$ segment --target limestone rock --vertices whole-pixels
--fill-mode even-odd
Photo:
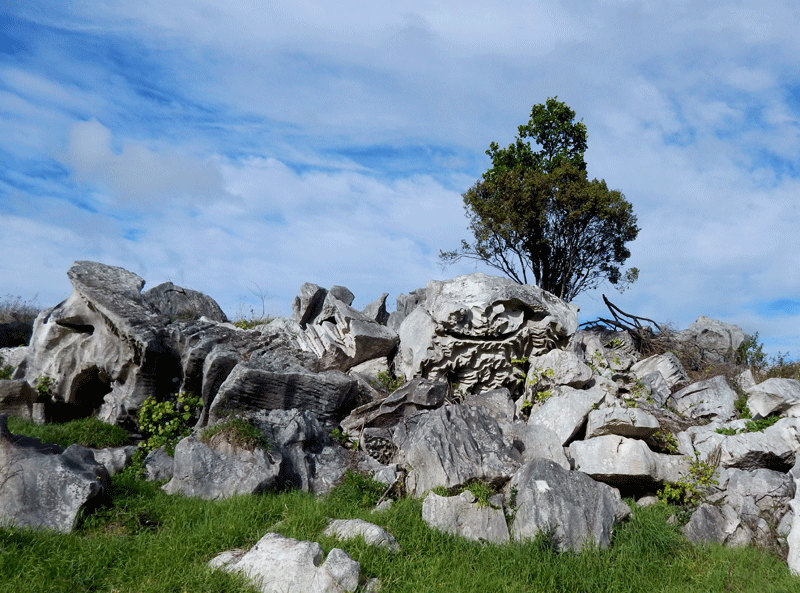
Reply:
[[[658,421],[654,416],[639,408],[625,408],[617,406],[589,411],[586,432],[586,439],[599,436],[610,434],[634,438],[647,438],[659,430],[660,426]]]
[[[169,494],[181,493],[187,496],[195,496],[205,499],[218,499],[230,497],[235,494],[259,493],[277,486],[281,462],[281,456],[276,453],[270,453],[260,448],[250,451],[228,446],[221,442],[214,448],[191,436],[180,441],[175,448],[173,477],[162,489]]]
[[[542,459],[533,459],[521,467],[513,476],[507,487],[510,492],[516,491],[513,513],[512,536],[515,540],[533,539],[540,531],[550,535],[556,548],[560,551],[580,552],[585,545],[597,545],[604,548],[610,544],[614,523],[630,515],[630,509],[619,497],[618,493],[609,486],[596,482],[582,472],[568,471],[551,461]]]
[[[259,540],[251,550],[231,550],[218,555],[209,562],[209,566],[231,572],[243,573],[261,593],[340,593],[344,591],[353,592],[358,587],[360,574],[360,565],[342,550],[335,548],[330,551],[326,559],[322,563],[322,549],[317,543],[300,541],[284,537],[275,533],[268,533]]]
[[[486,541],[499,544],[507,542],[510,538],[508,528],[502,506],[502,496],[496,495],[490,499],[490,504],[480,506],[475,497],[468,489],[457,496],[440,496],[433,492],[429,493],[423,501],[422,518],[429,526],[440,531],[465,538],[474,541]]]
[[[558,385],[564,385],[578,389],[582,389],[592,378],[592,370],[572,352],[555,349],[540,356],[531,357],[528,364],[526,396],[530,397],[530,392],[532,388],[545,389]]]
[[[423,377],[433,379],[445,379],[458,384],[466,394],[502,387],[516,389],[519,385],[517,373],[510,361],[517,358],[541,355],[556,347],[564,346],[577,327],[576,309],[538,287],[517,284],[511,280],[478,273],[444,281],[430,281],[425,289],[426,299],[405,318],[399,328],[400,342],[398,357],[399,369],[407,377]]]
[[[23,527],[33,527],[68,533],[73,530],[79,513],[87,504],[101,496],[108,484],[108,473],[102,465],[96,462],[91,450],[78,445],[72,445],[65,450],[56,445],[41,443],[38,439],[9,433],[7,426],[7,415],[0,414],[0,523]]]
[[[360,519],[338,519],[330,522],[323,534],[342,540],[344,540],[362,537],[367,544],[387,549],[392,552],[400,552],[400,547],[393,536],[382,528],[376,525]]]
[[[144,301],[153,309],[173,320],[181,319],[186,320],[192,320],[204,317],[213,321],[224,322],[228,319],[214,299],[197,291],[176,286],[171,282],[165,282],[147,291],[143,295]]]
[[[564,386],[552,389],[553,393],[546,401],[531,412],[528,424],[541,426],[553,430],[561,440],[562,445],[566,446],[585,423],[590,411],[604,400],[606,395],[602,389],[596,386],[588,390],[579,390]]]
[[[683,457],[653,453],[643,441],[614,435],[606,435],[572,443],[569,448],[569,454],[573,461],[575,468],[597,480],[619,487],[654,488],[666,482],[675,484],[688,470],[688,464]]]
[[[675,354],[671,352],[649,357],[638,362],[631,367],[631,372],[636,376],[641,379],[653,372],[659,372],[669,387],[672,388],[688,382],[688,376],[683,366]]]
[[[797,411],[791,415],[800,415],[800,381],[792,379],[776,378],[770,378],[757,385],[747,389],[748,398],[747,405],[756,418],[762,418],[774,413],[784,413],[794,407]]]
[[[122,471],[139,448],[135,446],[123,446],[119,447],[96,449],[92,450],[96,461],[104,466],[111,477]]]
[[[501,422],[500,426],[508,440],[512,442],[513,447],[519,451],[522,464],[536,458],[543,458],[553,461],[568,471],[572,467],[565,453],[561,438],[552,430],[544,426],[528,424],[518,421],[511,423]]]
[[[0,413],[18,417],[28,420],[32,420],[34,415],[34,404],[36,403],[38,395],[36,391],[25,380],[0,380]]]
[[[399,450],[396,460],[410,468],[406,481],[407,491],[419,496],[436,486],[454,487],[463,485],[472,480],[479,480],[487,483],[499,485],[506,481],[519,466],[519,453],[505,440],[499,424],[481,406],[447,405],[435,410],[419,413],[407,418],[394,429],[394,441]]]
[[[736,392],[729,386],[724,376],[721,375],[690,385],[671,395],[667,403],[679,413],[692,418],[703,419],[718,419],[723,421],[733,418],[736,413],[734,403],[737,398]]]
[[[696,346],[701,356],[707,360],[722,361],[739,347],[746,337],[743,330],[737,326],[709,318],[701,315],[688,329],[676,332],[675,338],[684,342],[688,342]]]

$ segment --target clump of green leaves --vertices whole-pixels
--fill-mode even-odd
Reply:
[[[3,360],[0,356],[0,380],[10,380],[12,377],[14,371],[14,367],[10,365],[2,365]]]
[[[678,454],[678,445],[673,433],[669,431],[663,431],[659,430],[650,437],[656,447],[659,450],[669,454]]]
[[[56,383],[56,379],[46,376],[39,376],[35,382],[35,387],[40,401],[51,400]]]
[[[389,371],[382,371],[377,374],[376,379],[376,384],[380,390],[387,393],[391,393],[398,389],[406,383],[405,376],[402,375],[395,377]]]
[[[781,417],[779,414],[774,414],[759,419],[748,421],[745,425],[745,432],[760,432],[776,423]]]
[[[358,444],[351,441],[351,435],[345,431],[338,428],[334,428],[330,434],[331,438],[339,442],[342,447],[348,448],[352,447],[357,448]]]
[[[169,454],[173,454],[175,446],[180,439],[188,436],[191,432],[202,404],[201,399],[188,392],[179,392],[172,398],[162,401],[158,401],[152,396],[147,398],[140,409],[138,415],[140,429],[147,438],[141,446],[147,451],[161,447],[165,448]]]
[[[731,436],[736,434],[739,432],[734,428],[716,428],[716,433],[724,435]]]
[[[258,447],[269,450],[270,446],[262,432],[249,419],[243,418],[233,418],[216,424],[203,430],[200,435],[201,441],[207,443],[214,437],[218,435],[239,448],[251,451]]]
[[[362,508],[368,508],[376,505],[387,488],[387,486],[371,477],[348,469],[343,476],[342,482],[331,490],[325,500],[334,507],[356,506]]]
[[[747,419],[752,418],[752,414],[747,404],[748,397],[747,393],[742,390],[739,390],[737,399],[734,402],[734,407],[738,413],[739,418]]]
[[[695,451],[695,458],[690,462],[688,475],[683,477],[674,484],[666,484],[658,493],[659,500],[665,503],[691,507],[699,506],[708,495],[711,487],[718,484],[716,477],[717,469],[715,465],[701,459],[699,453]]]
[[[734,358],[736,364],[742,366],[748,367],[757,372],[763,370],[767,363],[767,359],[766,355],[763,351],[763,344],[758,344],[758,331],[753,336],[747,336],[737,349]]]

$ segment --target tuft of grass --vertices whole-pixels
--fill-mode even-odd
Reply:
[[[199,438],[204,442],[208,443],[214,436],[220,435],[237,447],[251,451],[257,447],[263,448],[269,450],[270,444],[258,428],[249,420],[245,418],[234,418],[214,425],[202,431]]]
[[[15,417],[9,417],[8,422],[9,431],[14,434],[20,434],[37,438],[46,443],[56,444],[65,448],[74,443],[97,449],[109,447],[116,447],[128,445],[130,441],[128,433],[119,426],[108,424],[94,417],[74,420],[61,424],[51,424],[39,425],[31,421]]]

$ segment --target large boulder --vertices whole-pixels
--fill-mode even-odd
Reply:
[[[700,356],[707,360],[719,362],[731,357],[746,338],[742,329],[738,326],[709,318],[701,315],[688,329],[674,333],[675,338],[695,348]]]
[[[0,413],[4,413],[9,415],[23,418],[28,420],[32,420],[34,416],[34,406],[36,403],[38,395],[36,391],[25,380],[0,380]]]
[[[153,309],[167,316],[172,320],[193,320],[203,317],[215,321],[224,322],[228,319],[215,300],[197,291],[176,286],[171,282],[165,282],[147,291],[143,295],[145,302]]]
[[[109,475],[103,465],[96,462],[91,450],[78,445],[71,445],[66,450],[56,445],[41,443],[39,439],[12,434],[8,431],[6,414],[1,414],[0,419],[0,524],[47,529],[67,533],[72,531],[81,512],[99,500],[108,484]]]
[[[419,497],[435,486],[453,487],[462,486],[473,479],[501,486],[519,468],[519,452],[505,439],[499,423],[481,406],[447,405],[432,411],[421,412],[406,419],[395,427],[394,441],[399,450],[396,460],[409,468],[406,483],[407,491]]]
[[[209,410],[208,419],[212,423],[232,415],[268,410],[312,409],[324,426],[335,426],[356,405],[358,394],[357,381],[340,371],[315,372],[305,361],[286,349],[280,348],[252,355],[248,360],[237,363],[219,387]]]
[[[552,538],[552,542],[557,550],[579,552],[586,546],[596,545],[605,548],[610,544],[614,523],[630,515],[630,509],[620,498],[618,492],[607,485],[596,482],[582,472],[568,471],[551,461],[543,459],[534,459],[519,468],[507,486],[509,492],[516,492],[511,508],[514,518],[511,531],[514,540],[534,539],[539,533]]]
[[[230,550],[218,555],[209,562],[210,567],[230,572],[243,573],[255,588],[263,593],[336,593],[355,591],[359,584],[360,572],[360,565],[342,550],[335,547],[329,552],[326,559],[322,562],[323,553],[320,545],[314,542],[300,541],[282,536],[276,533],[267,533],[249,551],[240,549]]]
[[[597,480],[625,489],[651,489],[666,483],[676,483],[688,470],[688,464],[683,457],[652,452],[644,441],[613,435],[605,435],[581,441],[574,441],[569,448],[569,454],[573,461],[575,468]]]
[[[281,463],[280,454],[257,447],[252,450],[243,449],[223,440],[207,443],[191,436],[180,441],[175,448],[173,471],[173,477],[162,489],[169,494],[179,493],[206,499],[222,499],[238,494],[260,493],[277,486]]]
[[[409,378],[420,376],[432,379],[444,379],[459,386],[467,394],[502,387],[519,390],[519,374],[510,361],[530,356],[539,356],[557,347],[564,347],[578,326],[576,308],[535,286],[521,285],[509,279],[477,273],[445,281],[430,281],[426,287],[424,300],[405,317],[399,327],[400,343],[397,365],[400,372]]]
[[[633,374],[640,379],[643,379],[649,375],[656,372],[661,374],[662,378],[670,389],[688,382],[688,376],[682,364],[674,353],[670,352],[649,357],[634,364],[630,369]]]
[[[466,490],[457,496],[441,496],[431,491],[423,501],[422,518],[429,526],[440,531],[465,538],[472,541],[486,541],[499,544],[509,541],[510,537],[502,505],[502,495],[496,495],[490,499],[489,504],[480,505],[472,491]]]
[[[619,406],[614,406],[590,411],[587,421],[586,434],[587,439],[598,436],[613,434],[625,437],[638,438],[644,439],[652,435],[659,430],[660,425],[657,419],[651,414],[640,408],[630,408]]]
[[[692,384],[671,395],[667,401],[668,406],[674,408],[678,413],[695,419],[718,420],[724,421],[732,418],[736,415],[735,402],[737,398],[737,394],[729,385],[724,376],[720,375],[710,379]]]
[[[542,404],[534,408],[527,422],[531,425],[543,426],[552,430],[560,437],[562,445],[566,446],[579,431],[586,422],[589,413],[607,397],[605,391],[598,386],[585,390],[574,389],[566,386],[562,386],[552,389],[552,395]]]
[[[360,519],[338,519],[330,522],[323,534],[334,537],[340,540],[346,540],[361,537],[367,544],[386,549],[393,552],[400,552],[400,547],[393,536],[382,528],[376,525]]]
[[[757,419],[775,413],[785,413],[789,411],[789,415],[800,416],[800,381],[794,379],[776,378],[770,378],[746,390],[748,395],[747,405]]]

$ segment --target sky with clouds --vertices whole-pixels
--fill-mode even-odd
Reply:
[[[302,282],[349,287],[359,309],[388,291],[391,311],[395,297],[435,280],[488,269],[469,261],[442,269],[438,254],[469,238],[461,196],[490,165],[485,151],[492,141],[508,145],[534,105],[557,95],[588,126],[587,170],[631,201],[641,229],[627,264],[641,269],[639,280],[623,295],[607,284],[577,297],[581,322],[607,315],[602,294],[626,311],[685,328],[702,314],[740,325],[748,333],[758,332],[767,352],[800,356],[800,69],[800,4],[791,0],[703,2],[671,0],[369,2],[165,0],[7,0],[0,11],[0,290],[52,307],[72,291],[65,273],[74,260],[87,259],[124,267],[145,279],[149,288],[167,280],[212,295],[231,318],[261,311],[286,316]]]

